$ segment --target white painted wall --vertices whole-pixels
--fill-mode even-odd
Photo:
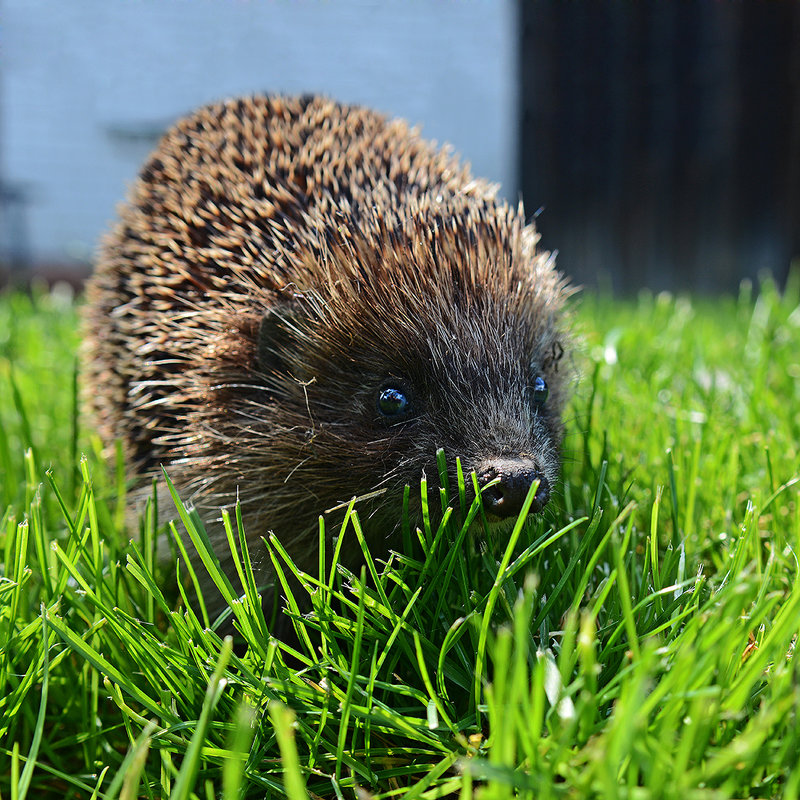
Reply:
[[[2,55],[0,63],[0,179],[27,190],[26,236],[32,261],[60,262],[90,259],[97,239],[113,218],[115,208],[154,142],[153,135],[194,106],[226,96],[258,92],[322,92],[343,101],[363,103],[422,125],[426,137],[451,142],[479,175],[502,183],[504,196],[515,198],[516,17],[514,0],[447,2],[443,0],[249,0],[0,0]]]

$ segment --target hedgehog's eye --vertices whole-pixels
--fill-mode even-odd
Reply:
[[[389,385],[381,388],[378,393],[377,398],[377,408],[381,415],[391,418],[399,418],[407,415],[411,409],[411,404],[407,392],[395,385]]]
[[[534,381],[532,396],[533,401],[536,406],[543,406],[546,402],[548,397],[549,391],[546,381],[541,376],[537,376]]]

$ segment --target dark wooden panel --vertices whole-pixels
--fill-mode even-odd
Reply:
[[[528,212],[544,207],[538,222],[546,245],[561,250],[560,265],[578,281],[591,285],[609,281],[615,289],[625,291],[643,287],[713,291],[736,288],[740,280],[767,269],[784,278],[792,257],[800,257],[800,3],[570,3],[553,1],[520,3],[520,184]]]

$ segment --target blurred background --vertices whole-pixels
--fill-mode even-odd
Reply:
[[[535,216],[546,247],[559,250],[558,266],[584,287],[604,286],[626,295],[642,287],[706,292],[734,291],[741,280],[768,270],[782,283],[800,251],[800,2],[580,3],[513,0],[337,0],[333,2],[245,0],[0,0],[0,282],[26,282],[34,276],[78,283],[89,271],[97,239],[113,220],[115,208],[166,126],[200,104],[232,95],[259,92],[320,92],[344,101],[365,104],[420,125],[426,138],[450,142],[479,175],[501,184],[501,195]]]

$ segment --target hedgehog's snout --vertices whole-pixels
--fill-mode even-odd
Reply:
[[[485,510],[496,516],[504,518],[516,516],[520,513],[530,488],[535,481],[540,481],[530,509],[530,513],[537,513],[543,509],[550,497],[550,484],[535,460],[528,458],[499,458],[482,463],[476,471],[480,486],[483,487],[497,478],[497,483],[481,491]]]

